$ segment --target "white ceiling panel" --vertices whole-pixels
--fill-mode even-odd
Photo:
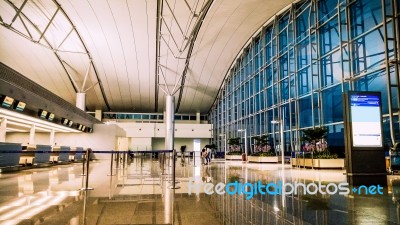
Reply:
[[[86,92],[87,109],[91,111],[96,109],[132,112],[163,112],[166,92],[175,95],[176,103],[180,102],[178,113],[208,112],[214,101],[229,69],[239,53],[254,33],[273,15],[294,1],[288,0],[275,1],[271,0],[225,0],[213,1],[208,11],[208,0],[163,0],[160,27],[159,54],[157,59],[157,0],[39,0],[29,0],[21,11],[22,22],[19,16],[11,23],[16,14],[12,4],[17,8],[22,6],[24,0],[0,1],[0,15],[3,20],[0,30],[0,60],[11,67],[75,105],[75,91]],[[5,28],[10,24],[12,29]]]

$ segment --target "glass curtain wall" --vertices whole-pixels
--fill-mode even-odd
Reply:
[[[268,134],[271,144],[283,141],[286,153],[299,150],[302,129],[325,126],[329,129],[328,140],[330,150],[343,156],[344,148],[344,137],[342,93],[348,90],[371,91],[378,91],[382,93],[385,146],[389,146],[399,139],[399,35],[399,19],[400,3],[396,0],[313,0],[293,4],[290,9],[274,18],[270,23],[265,25],[261,31],[244,50],[230,70],[226,80],[209,114],[209,118],[214,127],[214,141],[220,149],[224,149],[224,138],[243,137],[244,132],[238,132],[245,129],[249,152],[253,151],[253,137]],[[283,140],[280,140],[279,124],[272,124],[272,120],[284,120]]]

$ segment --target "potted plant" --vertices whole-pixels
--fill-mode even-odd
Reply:
[[[229,149],[227,153],[226,154],[226,159],[229,160],[241,160],[242,158],[242,152],[240,146],[240,137],[236,137],[238,138],[229,138],[228,141]]]
[[[400,145],[397,141],[390,149],[390,163],[389,172],[394,173],[394,171],[400,171]]]
[[[249,162],[264,162],[268,163],[270,162],[275,163],[279,161],[278,156],[273,152],[271,150],[268,139],[268,135],[263,135],[258,137],[258,136],[253,138],[255,141],[254,147],[254,151],[248,158]]]
[[[298,158],[292,159],[292,166],[299,166],[315,168],[344,168],[344,159],[338,159],[336,154],[331,154],[329,151],[328,144],[326,141],[326,137],[329,130],[325,127],[318,127],[314,128],[303,130],[303,136],[301,140],[305,142],[302,148],[303,152],[303,158]]]

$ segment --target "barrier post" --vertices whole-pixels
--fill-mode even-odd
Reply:
[[[112,151],[111,156],[110,170],[110,174],[107,175],[110,176],[114,176],[113,173],[113,164],[114,158],[113,160],[114,156],[114,151]]]
[[[126,164],[125,161],[127,157],[127,152],[123,152],[123,158],[122,156],[123,160],[123,167],[124,169]]]
[[[119,164],[120,158],[119,151],[117,151],[116,156],[116,169],[119,169]]]
[[[181,187],[177,186],[176,185],[176,171],[175,173],[176,167],[176,150],[174,149],[172,153],[172,186],[169,187],[169,189],[178,189]]]
[[[165,152],[161,153],[160,154],[161,158],[160,156],[161,163],[162,175],[166,175],[167,174],[165,170],[166,164],[165,166],[166,162],[166,156]]]
[[[195,151],[193,151],[193,160],[194,168],[196,166],[195,159]]]
[[[82,161],[82,172],[81,176],[86,176],[85,173],[85,163],[88,157],[86,154]],[[84,153],[87,154],[87,153],[88,152]]]
[[[89,179],[89,168],[90,156],[91,150],[88,148],[86,151],[87,158],[86,161],[87,161],[86,166],[86,183],[85,188],[80,189],[82,190],[93,190],[93,188],[88,187]]]

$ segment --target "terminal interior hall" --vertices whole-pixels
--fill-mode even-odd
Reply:
[[[400,44],[400,0],[84,0],[0,0],[0,224],[14,225],[126,225],[130,224],[225,225],[257,225],[400,224]]]

